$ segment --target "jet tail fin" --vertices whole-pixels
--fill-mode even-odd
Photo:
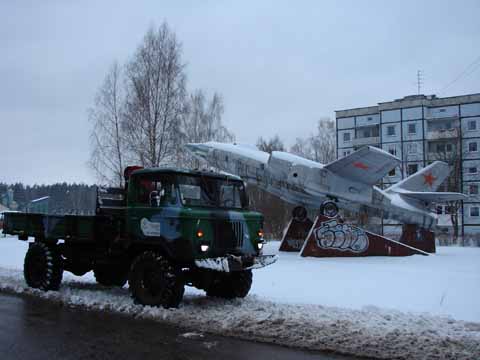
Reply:
[[[436,191],[449,175],[450,171],[448,164],[440,161],[435,161],[435,162],[408,177],[387,189],[387,192],[400,194],[403,199],[419,201],[430,204],[431,203],[444,203],[449,201],[466,200],[467,196],[461,193],[451,192],[438,192]]]
[[[387,190],[401,193],[404,192],[432,192],[436,191],[448,176],[450,172],[448,164],[440,161],[436,161],[431,164],[392,186]]]
[[[388,190],[399,192],[403,190],[411,191],[415,192],[420,191],[436,191],[442,183],[443,183],[450,173],[450,169],[447,163],[440,161],[436,161],[412,175],[390,187]]]

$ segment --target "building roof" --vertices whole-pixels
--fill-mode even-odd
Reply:
[[[378,103],[378,105],[374,106],[354,108],[342,110],[336,110],[336,117],[339,118],[355,116],[369,115],[379,113],[379,111],[421,106],[434,107],[454,105],[470,103],[476,102],[480,102],[480,93],[474,93],[476,94],[471,94],[448,97],[441,98],[434,95],[426,95],[422,94],[418,95],[409,95],[402,98],[391,101]]]

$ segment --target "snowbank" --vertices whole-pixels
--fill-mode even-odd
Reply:
[[[456,247],[439,247],[436,254],[428,256],[417,255],[406,257],[321,258],[301,258],[295,253],[279,253],[279,261],[272,266],[255,272],[252,293],[256,294],[274,301],[303,304],[318,304],[361,310],[365,305],[408,312],[427,313],[443,316],[450,316],[459,320],[480,322],[480,248]],[[266,253],[278,253],[278,241],[267,244]]]
[[[390,294],[380,295],[385,292],[383,281],[388,276],[397,278],[408,277],[403,281],[409,281],[426,270],[419,264],[436,258],[380,258],[376,263],[373,258],[361,259],[300,259],[294,254],[281,254],[280,262],[267,269],[256,271],[252,295],[242,300],[227,301],[205,297],[203,293],[193,289],[188,291],[179,309],[163,309],[134,305],[126,288],[118,289],[106,288],[93,283],[91,275],[80,278],[67,274],[60,292],[43,292],[28,288],[24,282],[21,267],[26,244],[16,240],[0,239],[0,290],[30,294],[71,305],[81,306],[90,309],[112,311],[142,318],[149,318],[183,326],[196,332],[201,331],[304,348],[385,359],[480,359],[480,323],[456,320],[451,317],[384,309],[374,305],[362,306],[361,302],[375,302],[376,296],[389,300]],[[466,261],[462,262],[457,258],[457,267],[442,270],[441,275],[452,273],[462,279],[466,276],[461,270],[471,271]],[[300,303],[314,300],[318,304],[328,303],[329,296],[336,303],[344,303],[348,298],[348,304],[358,309]],[[423,296],[423,292],[418,293],[418,283],[431,283],[431,279],[417,279],[406,298]],[[376,286],[359,291],[370,283],[365,280],[376,274],[380,274]],[[428,267],[434,279],[440,270],[441,263]],[[15,263],[14,257],[21,254],[22,262]],[[348,280],[343,286],[334,283]],[[432,290],[441,280],[427,288]],[[462,295],[466,297],[473,297],[471,292]],[[439,258],[453,256],[439,254]],[[443,303],[448,299],[448,294],[443,297]],[[275,251],[274,245],[270,245],[270,251]],[[389,291],[392,285],[384,284]]]

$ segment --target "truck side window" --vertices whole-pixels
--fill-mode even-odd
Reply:
[[[142,178],[137,180],[135,186],[136,187],[134,199],[136,204],[149,207],[164,206],[176,203],[176,190],[173,181],[167,176],[160,176],[162,177],[148,178]]]
[[[158,190],[159,192],[161,191],[161,198],[160,203],[162,206],[165,205],[175,204],[176,202],[176,193],[174,184],[169,180],[162,182],[161,190]]]
[[[155,190],[155,185],[153,181],[149,179],[140,179],[138,182],[136,194],[136,202],[143,205],[149,206],[150,204],[150,196],[151,192]]]

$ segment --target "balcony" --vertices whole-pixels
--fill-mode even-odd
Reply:
[[[361,138],[356,138],[352,140],[352,145],[355,147],[363,146],[368,145],[376,145],[380,144],[380,137],[365,137]]]
[[[430,152],[430,150],[427,154],[427,160],[432,161],[442,161],[447,162],[451,160],[454,160],[457,155],[456,153],[452,151],[440,152]]]
[[[459,129],[457,128],[453,128],[447,130],[443,129],[439,130],[427,131],[426,135],[426,139],[429,140],[435,140],[450,139],[454,139],[459,137]]]

